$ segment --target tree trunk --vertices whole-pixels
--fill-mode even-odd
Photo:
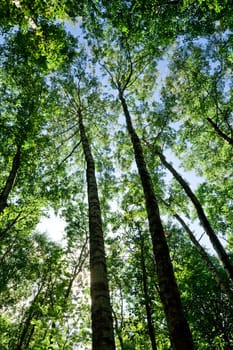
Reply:
[[[83,123],[82,114],[80,110],[78,113],[79,123],[79,127],[82,145],[87,165],[86,173],[88,192],[89,218],[90,248],[90,263],[91,285],[91,294],[92,338],[92,350],[115,350],[115,345],[113,327],[112,309],[111,309],[107,275],[106,262],[102,224],[101,213],[95,171],[95,167],[93,158]]]
[[[198,199],[192,191],[188,184],[182,177],[173,167],[170,163],[167,162],[165,157],[161,152],[156,151],[160,158],[164,166],[172,173],[175,178],[180,184],[192,202],[197,212],[200,222],[209,238],[223,265],[225,269],[232,281],[233,281],[233,266],[225,250],[214,231],[211,226]]]
[[[124,350],[124,343],[123,338],[121,333],[122,329],[122,328],[123,327],[119,326],[117,316],[114,312],[114,309],[113,312],[113,316],[115,327],[116,336],[117,336],[119,341],[120,347],[121,350]]]
[[[140,140],[133,127],[130,114],[125,99],[121,90],[119,88],[119,96],[125,117],[128,131],[131,138],[134,151],[135,159],[143,188],[147,213],[155,260],[159,286],[160,296],[165,312],[171,342],[173,350],[193,350],[193,345],[192,336],[187,322],[185,318],[179,292],[175,278],[173,268],[170,257],[167,243],[160,216],[158,205],[151,178],[146,165]]]
[[[152,317],[152,313],[151,308],[149,295],[148,291],[147,274],[145,260],[144,241],[144,239],[140,230],[141,229],[138,229],[140,236],[140,249],[141,263],[142,273],[143,289],[145,302],[146,314],[147,319],[148,331],[151,343],[152,350],[157,350],[155,332]]]
[[[42,283],[39,288],[35,296],[31,302],[29,309],[28,309],[26,318],[20,325],[20,329],[21,327],[19,338],[17,342],[16,349],[17,350],[27,349],[28,348],[24,346],[26,342],[27,346],[30,344],[31,337],[33,336],[35,326],[31,324],[32,318],[39,319],[36,317],[36,313],[34,305],[39,297],[41,292],[43,288],[43,283]]]
[[[4,187],[0,194],[0,213],[2,213],[7,206],[7,200],[12,189],[14,185],[16,179],[17,173],[19,169],[20,164],[21,146],[18,146],[14,158],[13,158],[11,170],[7,179]]]

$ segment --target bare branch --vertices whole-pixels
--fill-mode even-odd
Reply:
[[[79,146],[81,143],[81,141],[79,141],[73,148],[71,152],[62,160],[58,166],[62,166],[60,165],[63,164],[68,158],[72,156],[72,155]]]

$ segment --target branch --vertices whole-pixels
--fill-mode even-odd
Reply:
[[[61,142],[56,148],[56,150],[60,149],[63,145],[64,143],[70,140],[77,134],[78,134],[79,131],[76,129],[74,132],[65,139],[63,140],[61,140]],[[74,126],[73,124],[73,128],[77,125],[76,123]],[[72,131],[72,128],[71,129]]]
[[[232,281],[233,281],[233,265],[229,257],[220,241],[218,237],[214,231],[208,219],[200,202],[188,184],[180,174],[176,170],[166,159],[165,157],[159,150],[155,149],[155,153],[159,156],[162,163],[171,173],[184,190],[186,194],[193,204],[195,208],[200,222],[209,238],[223,265]]]
[[[218,126],[211,118],[207,117],[206,119],[210,124],[216,132],[218,135],[219,136],[226,141],[232,146],[233,146],[233,139],[220,130],[220,128]]]
[[[11,191],[14,186],[18,171],[20,166],[21,146],[20,144],[18,147],[17,145],[17,150],[15,154],[13,159],[12,164],[11,170],[9,174],[4,187],[0,194],[0,213],[3,212],[7,205],[7,200]]]
[[[34,29],[32,30],[38,30],[38,27],[35,20],[32,18],[25,15],[24,16],[26,20],[28,20],[29,25]],[[22,10],[23,12],[23,9],[20,1],[18,0],[13,0],[13,3],[16,7],[17,8]]]
[[[62,166],[60,165],[63,164],[71,155],[72,157],[72,155],[77,148],[78,148],[81,143],[81,139],[73,148],[71,152],[60,162],[58,166]]]
[[[113,74],[111,72],[107,67],[105,63],[103,64],[100,63],[100,65],[108,74],[111,78],[112,82],[116,89],[117,88],[118,90],[118,83],[120,82],[116,81],[115,80]]]
[[[84,243],[81,249],[80,255],[79,256],[78,261],[74,268],[73,274],[69,282],[68,288],[67,289],[65,293],[65,304],[67,304],[67,300],[71,292],[73,284],[76,278],[81,271],[82,269],[82,267],[87,257],[88,252],[86,250],[88,242],[88,237],[87,235]]]
[[[130,57],[130,70],[128,76],[124,85],[122,89],[122,92],[124,92],[124,91],[128,86],[130,82],[131,78],[133,74],[133,63]]]
[[[4,230],[0,231],[0,238],[3,238],[6,233],[17,223],[15,222],[18,222],[20,217],[22,213],[22,211],[20,211],[18,215],[10,222],[8,224]],[[24,219],[26,216],[23,217]],[[22,218],[21,216],[21,221],[22,219]]]

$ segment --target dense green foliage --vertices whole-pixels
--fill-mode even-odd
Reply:
[[[233,98],[232,87],[233,39],[232,34],[233,14],[231,1],[138,1],[37,1],[3,0],[0,5],[0,202],[0,350],[90,349],[92,336],[88,255],[90,248],[85,153],[82,148],[79,118],[80,112],[94,161],[102,214],[109,285],[116,345],[118,350],[171,349],[169,329],[160,297],[161,293],[149,230],[143,192],[134,160],[134,154],[123,116],[120,98],[124,97],[144,153],[145,160],[159,206],[174,271],[186,318],[192,333],[195,349],[233,349],[233,283],[229,272],[233,264],[233,166]],[[37,224],[54,211],[65,221],[65,231],[61,243],[38,231]],[[228,268],[214,247],[206,248],[208,225],[221,244],[229,262]],[[205,216],[205,224],[193,201],[187,192],[188,187]],[[166,160],[182,176],[183,184],[166,165]]]

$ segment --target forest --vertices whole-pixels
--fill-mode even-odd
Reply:
[[[228,350],[233,349],[233,108],[233,4],[231,0],[33,0],[1,0],[0,5],[0,350],[211,350]],[[38,229],[40,223],[54,213],[65,225],[62,241],[48,235],[52,220],[47,220],[48,226],[44,231]]]

